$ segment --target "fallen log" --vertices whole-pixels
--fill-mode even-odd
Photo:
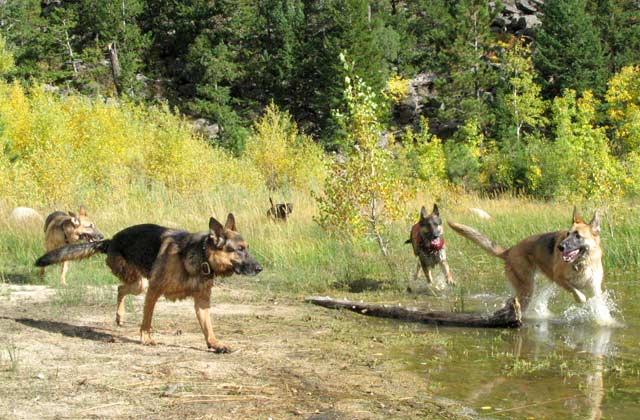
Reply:
[[[520,305],[516,297],[507,300],[504,307],[491,314],[463,313],[440,311],[425,311],[394,305],[382,305],[351,301],[344,299],[333,299],[329,297],[313,296],[305,298],[306,302],[332,309],[345,309],[360,313],[364,315],[402,320],[407,321],[447,326],[475,327],[484,328],[517,328],[522,325]]]

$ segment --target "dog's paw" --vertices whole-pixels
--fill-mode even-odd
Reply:
[[[228,345],[217,342],[213,342],[215,343],[208,343],[208,351],[215,353],[227,353],[231,352],[231,348]]]
[[[117,326],[121,327],[124,326],[124,322],[123,317],[119,316],[121,315],[116,315],[116,322]]]
[[[156,343],[151,337],[150,332],[146,332],[144,331],[142,332],[141,333],[141,344],[143,345],[150,346],[154,346],[157,344]]]

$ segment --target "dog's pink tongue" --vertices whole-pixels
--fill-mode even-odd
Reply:
[[[579,252],[579,250],[574,250],[572,251],[563,253],[563,260],[566,262],[573,262],[577,256]]]

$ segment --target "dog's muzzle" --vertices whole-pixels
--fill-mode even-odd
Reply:
[[[255,276],[261,272],[263,268],[259,263],[255,262],[244,262],[246,263],[239,264],[234,266],[234,272],[237,274],[251,276]]]
[[[584,247],[579,247],[569,246],[562,242],[558,245],[558,249],[561,253],[564,262],[571,263],[575,262],[586,250]]]
[[[104,239],[104,237],[101,233],[97,232],[99,233],[89,234],[84,234],[80,235],[80,239],[88,242],[92,242],[99,241]]]

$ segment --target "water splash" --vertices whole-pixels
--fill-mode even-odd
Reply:
[[[558,289],[554,284],[547,283],[534,293],[527,309],[525,316],[529,319],[536,319],[541,320],[550,319],[554,316],[549,307],[549,301],[555,294]]]
[[[600,296],[595,296],[589,299],[583,304],[573,305],[566,309],[563,314],[563,318],[569,323],[593,323],[602,326],[613,326],[611,327],[621,326],[622,324],[614,318],[612,314],[620,312],[612,295],[608,290]]]

